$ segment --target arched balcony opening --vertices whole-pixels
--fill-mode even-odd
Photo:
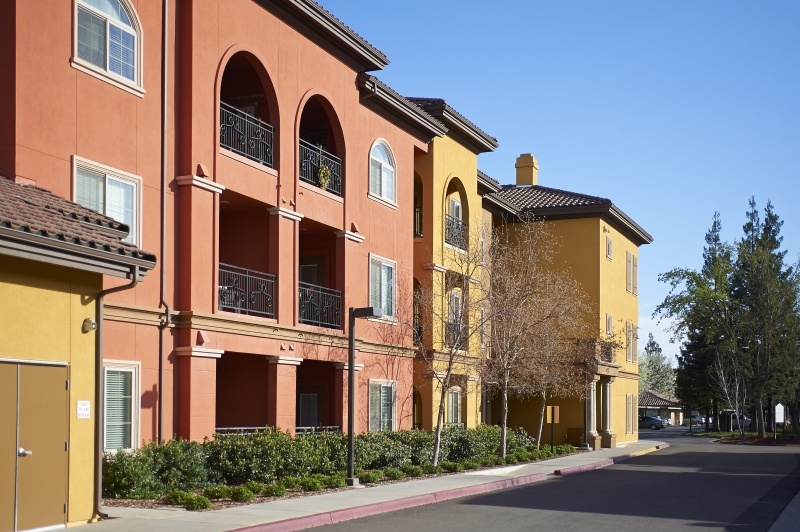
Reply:
[[[467,196],[463,184],[458,178],[454,178],[449,182],[445,196],[445,243],[462,250],[467,250],[469,242],[468,219],[469,221],[469,206],[467,200]]]
[[[343,171],[344,145],[343,139],[337,118],[330,104],[322,96],[313,96],[305,104],[301,117],[299,132],[299,170],[300,180],[342,197],[344,177]]]
[[[238,52],[231,57],[224,70],[220,92],[220,146],[246,158],[271,168],[276,166],[275,156],[277,152],[276,135],[273,124],[278,123],[277,110],[277,101],[270,80],[262,66],[252,54],[245,52]]]
[[[414,178],[414,200],[413,204],[414,208],[414,219],[413,234],[414,238],[423,238],[423,184],[420,176],[415,171]]]

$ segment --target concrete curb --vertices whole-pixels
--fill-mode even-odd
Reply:
[[[430,504],[441,502],[449,500],[538,482],[546,479],[547,475],[543,473],[532,474],[437,492],[387,501],[381,503],[361,506],[306,516],[234,529],[232,532],[286,532],[341,522],[363,517]]]

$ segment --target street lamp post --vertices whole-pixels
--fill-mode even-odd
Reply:
[[[383,315],[381,309],[377,307],[367,307],[357,308],[349,307],[349,345],[348,368],[348,475],[346,479],[347,486],[352,487],[359,487],[359,479],[355,477],[354,462],[354,422],[355,382],[355,323],[356,318],[366,318],[375,317],[379,318]]]

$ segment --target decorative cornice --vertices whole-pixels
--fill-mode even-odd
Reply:
[[[178,186],[183,186],[190,185],[215,193],[221,193],[227,188],[220,184],[202,177],[193,175],[185,175],[174,178]]]
[[[161,326],[164,316],[164,312],[158,308],[119,303],[111,301],[105,301],[104,306],[103,320],[117,321],[147,325]],[[168,327],[175,327],[172,323]]]
[[[334,233],[336,237],[340,238],[344,238],[353,242],[360,243],[365,240],[365,236],[354,232],[343,230],[340,231],[335,231]]]
[[[337,363],[334,367],[339,370],[345,370],[343,371],[349,370],[349,364],[347,363]],[[364,368],[364,364],[363,364],[358,363],[354,364],[354,371],[360,371]]]
[[[272,207],[266,210],[272,215],[277,215],[286,218],[290,220],[300,222],[304,217],[304,215],[286,208],[282,207]]]
[[[276,356],[272,357],[268,357],[268,363],[271,364],[283,365],[298,366],[303,362],[303,358],[296,357],[282,356]]]
[[[224,350],[218,349],[207,348],[199,346],[187,346],[183,347],[177,347],[175,350],[177,356],[187,356],[203,358],[220,358],[224,352]]]
[[[441,273],[445,273],[448,269],[446,267],[440,264],[434,263],[427,263],[423,264],[423,269],[436,271]]]

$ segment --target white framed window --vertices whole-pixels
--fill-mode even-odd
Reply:
[[[626,322],[626,361],[631,363],[632,359],[633,342],[632,339],[632,322]]]
[[[370,253],[369,293],[370,301],[370,306],[381,308],[384,318],[391,319],[395,317],[395,276],[396,264],[397,263]]]
[[[140,373],[140,364],[136,362],[116,361],[104,361],[104,379],[105,383],[104,396],[104,449],[111,452],[137,448],[139,439],[140,389],[139,377]]]
[[[461,388],[456,386],[451,388],[448,392],[448,423],[453,424],[457,424],[461,423],[461,413],[462,399]]]
[[[73,66],[123,88],[134,89],[134,93],[142,94],[142,33],[138,18],[133,8],[127,0],[75,0],[75,20]]]
[[[638,328],[632,321],[631,326],[631,335],[632,345],[631,362],[634,364],[638,364]]]
[[[448,301],[448,317],[449,323],[460,323],[463,311],[462,306],[462,291],[456,287],[449,292]]]
[[[633,295],[638,295],[638,258],[636,255],[632,255],[632,275],[631,273],[632,281],[632,291]]]
[[[376,380],[370,379],[369,384],[369,432],[386,431],[392,431],[396,430],[395,424],[396,382],[388,380]]]
[[[638,432],[638,394],[634,394],[632,397],[632,430],[634,434]]]
[[[382,199],[394,205],[396,201],[396,165],[389,145],[384,140],[378,140],[373,145],[370,152],[370,174],[369,191],[370,195]]]
[[[129,229],[129,235],[122,241],[135,245],[139,245],[141,241],[140,225],[141,201],[141,178],[76,156],[74,160],[74,201],[85,207],[96,211],[127,225]]]
[[[612,260],[613,256],[613,251],[612,240],[610,236],[606,238],[606,257],[608,260]]]
[[[606,335],[610,338],[613,334],[613,322],[612,315],[608,313],[606,313]]]

